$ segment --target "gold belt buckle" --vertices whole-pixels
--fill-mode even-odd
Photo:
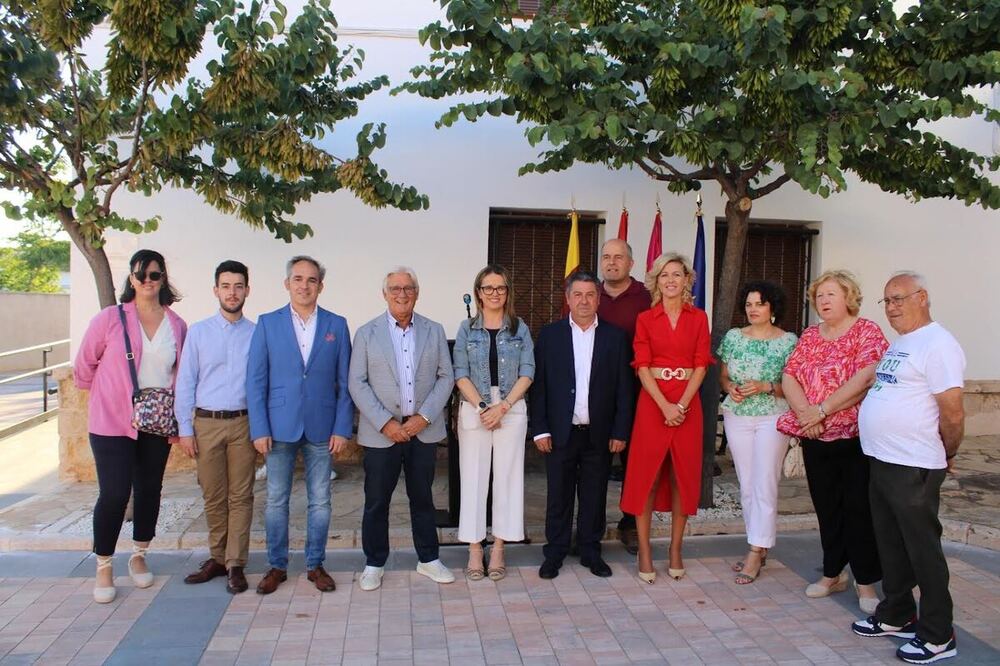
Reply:
[[[685,369],[681,368],[663,368],[661,371],[661,379],[668,381],[673,379],[677,379],[681,380],[685,379],[686,375]]]

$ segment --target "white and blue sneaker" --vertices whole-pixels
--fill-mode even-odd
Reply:
[[[915,637],[897,650],[896,655],[905,662],[916,664],[925,664],[956,656],[958,652],[954,633],[948,642],[938,645],[932,644],[922,639]]]
[[[911,639],[915,638],[916,633],[916,620],[912,619],[902,626],[897,626],[889,625],[878,620],[874,616],[870,616],[866,619],[857,621],[852,624],[852,631],[859,636],[868,637],[873,637],[892,636],[907,639]]]

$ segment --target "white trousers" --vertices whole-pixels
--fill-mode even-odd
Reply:
[[[775,429],[779,414],[764,416],[739,416],[724,410],[724,424],[728,442],[740,485],[741,500],[748,542],[752,547],[773,548],[776,536],[778,486],[780,479],[783,461],[787,450],[789,438]]]
[[[482,426],[477,408],[466,401],[461,402],[458,421],[461,485],[461,506],[458,531],[458,540],[469,543],[479,542],[486,537],[486,513],[491,461],[493,473],[492,496],[492,534],[505,541],[520,541],[524,539],[524,464],[527,417],[525,401],[521,399],[504,416],[498,429],[491,431]],[[500,402],[499,388],[491,387],[490,405]]]

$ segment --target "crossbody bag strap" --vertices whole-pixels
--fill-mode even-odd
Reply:
[[[130,371],[131,379],[133,387],[133,402],[137,399],[140,393],[136,366],[130,340],[127,329],[127,322],[123,307],[120,303],[117,307],[121,321],[123,331],[126,354],[126,358],[128,362]]]

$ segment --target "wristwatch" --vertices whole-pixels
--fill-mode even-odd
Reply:
[[[487,403],[485,401],[481,400],[478,404],[478,410],[480,413],[486,410],[488,407]]]
[[[817,407],[822,418],[827,418],[827,413],[823,406],[822,402],[817,404]]]

